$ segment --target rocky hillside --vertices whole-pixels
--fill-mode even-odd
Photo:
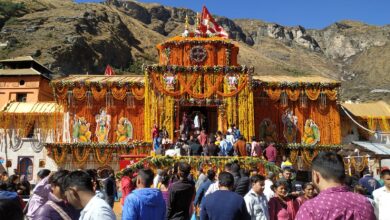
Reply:
[[[120,73],[141,73],[140,68],[143,63],[155,63],[157,55],[155,45],[173,36],[178,35],[183,31],[186,13],[190,18],[190,24],[194,24],[195,12],[188,9],[168,7],[156,4],[146,4],[133,1],[110,0],[103,4],[77,4],[70,0],[0,0],[0,59],[26,55],[30,55],[57,73],[71,74],[102,73],[106,65],[110,64]],[[286,27],[279,24],[265,22],[258,20],[234,20],[216,16],[218,22],[226,28],[233,39],[237,41],[240,47],[239,62],[242,64],[255,66],[255,73],[260,75],[271,74],[300,76],[305,75],[321,75],[342,81],[342,99],[381,100],[390,101],[390,61],[390,26],[378,27],[352,21],[341,21],[321,30],[307,30],[303,27]]]

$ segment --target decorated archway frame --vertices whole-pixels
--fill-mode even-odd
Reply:
[[[192,173],[196,176],[199,169],[197,168],[201,167],[205,170],[213,169],[217,172],[220,172],[224,170],[224,165],[227,163],[238,162],[242,168],[251,169],[255,168],[259,170],[261,174],[265,175],[269,172],[279,173],[281,171],[279,167],[260,158],[256,157],[229,157],[215,156],[211,157],[197,156],[184,156],[180,157],[160,156],[153,156],[144,158],[133,164],[128,167],[131,169],[140,169],[144,168],[159,169],[167,169],[172,167],[175,163],[180,162],[186,162],[190,164],[192,169]],[[122,175],[120,171],[117,174],[118,178]]]
[[[176,100],[203,100],[207,103],[214,99],[219,99],[218,103],[224,103],[226,112],[223,117],[227,117],[225,121],[231,124],[239,124],[242,134],[247,138],[252,137],[254,133],[253,112],[253,92],[250,87],[253,72],[253,68],[249,68],[245,66],[175,66],[154,65],[145,67],[145,140],[151,141],[151,131],[154,124],[158,124],[159,127],[165,126],[170,136],[173,137],[174,125],[174,106]],[[168,74],[170,78],[168,83],[166,79]],[[159,111],[161,108],[163,112]]]

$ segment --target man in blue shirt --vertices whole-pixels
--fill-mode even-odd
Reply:
[[[215,175],[216,175],[214,170],[210,169],[207,173],[207,180],[202,183],[198,189],[196,193],[196,196],[194,202],[194,206],[198,206],[201,205],[204,198],[206,192],[211,184],[215,182]]]
[[[137,189],[127,196],[123,207],[122,216],[122,220],[135,220],[139,219],[146,220],[161,220],[165,219],[166,211],[166,206],[162,194],[160,190],[153,188],[149,188],[153,183],[154,174],[152,170],[148,169],[143,169],[138,172],[137,180],[136,185],[137,185]]]
[[[244,199],[236,193],[231,191],[234,185],[234,179],[233,175],[227,172],[221,172],[218,179],[219,189],[213,193],[208,195],[205,197],[201,206],[200,219],[202,220],[206,220],[210,219],[215,220],[249,220],[250,218],[246,206]]]

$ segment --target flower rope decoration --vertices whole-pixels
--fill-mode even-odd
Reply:
[[[101,155],[101,148],[94,148],[95,152],[95,157],[98,162],[102,165],[104,165],[110,162],[112,158],[112,154],[114,150],[115,149],[110,148],[106,148],[103,150],[103,154],[104,156]]]
[[[60,153],[58,153],[58,149],[57,148],[59,147],[52,147],[51,149],[53,153],[53,158],[55,162],[59,165],[59,164],[63,164],[66,158],[67,154],[67,150],[66,146],[65,148],[60,148],[61,150],[61,155],[57,155]]]
[[[80,156],[79,152],[80,148],[74,147],[76,148],[72,148],[72,150],[74,157],[75,160],[80,166],[85,163],[88,159],[91,148],[87,147],[82,148],[82,155]]]
[[[306,165],[310,166],[312,161],[314,158],[314,157],[318,155],[318,150],[314,150],[312,155],[310,155],[310,151],[308,150],[303,150],[302,152],[301,150],[303,157],[303,161],[304,161]]]
[[[105,98],[105,97],[107,90],[106,88],[100,88],[100,92],[97,87],[92,86],[91,88],[92,94],[95,100],[100,101],[100,100],[104,100]]]
[[[351,164],[354,168],[356,171],[361,172],[366,168],[367,164],[367,158],[365,157],[360,157],[361,161],[359,162],[357,162],[355,157],[353,156],[349,159],[351,160]]]
[[[121,100],[120,101],[125,99],[126,95],[126,89],[125,87],[121,87],[119,88],[115,86],[111,87],[111,90],[113,98],[117,100]]]
[[[299,150],[291,150],[290,153],[290,160],[294,165],[296,163],[298,156]]]

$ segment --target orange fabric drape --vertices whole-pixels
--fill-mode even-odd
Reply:
[[[337,99],[337,94],[338,94],[336,89],[329,90],[331,89],[326,89],[325,92],[329,100],[334,101]]]
[[[111,89],[113,98],[117,100],[124,100],[126,96],[126,92],[127,92],[125,87],[117,88],[119,87],[113,86]]]
[[[266,90],[267,94],[269,98],[273,101],[278,101],[282,92],[282,90],[278,88],[269,88],[267,89]]]
[[[320,89],[316,88],[307,88],[306,87],[305,92],[307,96],[310,100],[317,100],[320,94]]]
[[[104,100],[107,90],[106,88],[101,88],[100,91],[94,86],[91,86],[92,95],[95,100],[99,101]]]
[[[300,93],[300,90],[294,89],[296,90],[286,89],[287,94],[290,100],[293,101],[297,101],[299,97]]]
[[[143,100],[144,98],[145,88],[143,87],[132,86],[132,93],[137,100]]]
[[[85,87],[77,87],[73,88],[73,95],[75,99],[81,101],[85,99],[86,95]]]

